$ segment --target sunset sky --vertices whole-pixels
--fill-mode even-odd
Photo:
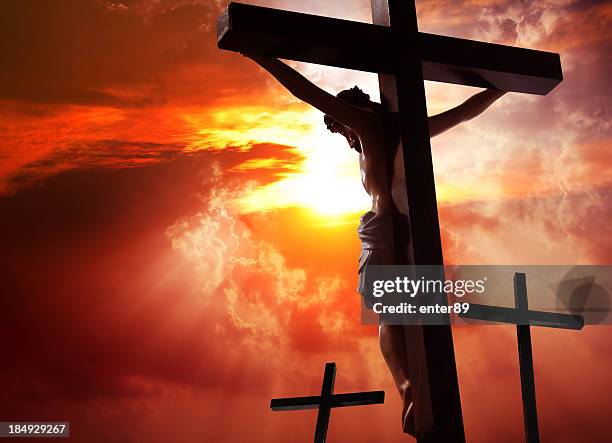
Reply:
[[[70,420],[72,441],[92,443],[179,442],[311,442],[316,411],[272,413],[267,406],[271,397],[318,394],[325,361],[337,362],[336,392],[384,389],[388,395],[384,405],[333,410],[328,442],[415,441],[400,432],[400,402],[378,348],[376,327],[362,325],[356,288],[359,242],[356,232],[359,215],[370,208],[360,184],[357,157],[341,136],[327,132],[320,112],[296,100],[250,59],[217,49],[215,21],[228,0],[6,0],[0,3],[0,228],[2,362],[0,366],[0,420]],[[445,261],[454,264],[612,264],[612,130],[610,122],[612,2],[592,0],[416,0],[421,31],[560,52],[565,80],[546,97],[508,94],[483,115],[432,140]],[[532,333],[542,442],[610,441],[612,328],[588,325],[582,332],[535,329]],[[466,433],[469,442],[518,442],[523,431],[515,329],[509,326],[460,327],[453,330]],[[268,0],[247,3],[370,22],[369,0]],[[290,63],[332,94],[357,84],[378,100],[376,75],[312,65]],[[459,104],[478,89],[442,84],[426,83],[429,115]]]

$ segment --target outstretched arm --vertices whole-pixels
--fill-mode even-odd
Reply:
[[[433,116],[428,119],[430,136],[433,137],[461,123],[472,119],[482,113],[507,92],[494,90],[485,90],[473,96],[460,105],[445,112]]]
[[[310,104],[324,113],[330,116],[344,125],[354,130],[358,129],[368,117],[369,111],[351,105],[319,88],[295,70],[279,60],[275,58],[244,54],[246,57],[250,58],[264,68],[271,74],[288,90],[297,98]]]

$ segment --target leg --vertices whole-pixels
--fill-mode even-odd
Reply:
[[[404,326],[400,325],[390,325],[382,323],[379,327],[379,342],[381,351],[392,375],[401,398],[403,402],[402,419],[404,432],[406,432],[414,435],[414,412],[410,390],[410,382],[404,334]]]

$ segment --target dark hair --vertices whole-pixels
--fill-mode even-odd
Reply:
[[[337,97],[354,105],[364,107],[370,107],[374,103],[370,100],[370,96],[362,90],[357,86],[353,86],[352,88],[341,91],[337,94]]]
[[[377,108],[377,103],[372,102],[369,95],[362,90],[358,86],[353,86],[352,88],[341,91],[337,94],[337,97],[353,105],[373,109]],[[333,132],[338,132],[344,136],[349,144],[350,148],[354,149],[361,154],[361,144],[359,138],[352,129],[347,127],[328,115],[325,114],[324,121],[329,130]]]

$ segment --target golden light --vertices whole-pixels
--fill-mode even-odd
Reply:
[[[320,112],[304,105],[298,104],[272,109],[268,106],[246,106],[214,111],[206,117],[194,114],[184,115],[183,119],[189,126],[202,128],[188,146],[189,150],[217,150],[232,147],[247,151],[256,143],[272,143],[292,147],[306,159],[302,162],[291,166],[290,171],[278,174],[278,180],[268,184],[251,186],[234,203],[241,213],[261,212],[290,207],[306,208],[321,216],[332,217],[368,210],[371,203],[361,184],[357,153],[349,148],[344,137],[327,132]],[[280,166],[287,171],[287,165],[274,158],[259,158],[247,160],[235,167],[232,171],[263,170]]]
[[[248,212],[269,210],[294,206],[307,208],[325,216],[335,216],[368,210],[370,203],[360,181],[357,153],[349,148],[342,136],[332,134],[327,131],[322,121],[321,113],[315,110],[303,112],[298,116],[300,130],[284,135],[284,143],[293,145],[305,158],[304,162],[296,166],[296,170],[282,175],[278,181],[252,189],[250,193],[242,197],[238,203],[242,211]],[[268,133],[265,127],[258,127],[259,135],[265,137],[261,140],[272,141],[281,131],[277,128],[272,128]],[[265,164],[265,160],[259,160],[259,164]]]
[[[189,114],[183,115],[183,120],[189,125],[196,128],[206,128],[194,130],[195,136],[188,146],[188,150],[198,150],[202,149],[215,150],[223,149],[230,146],[247,150],[254,143],[273,143],[283,145],[295,145],[297,141],[302,139],[304,134],[310,130],[310,125],[304,118],[303,106],[289,108],[280,110],[262,106],[235,106],[237,107],[218,109],[204,116],[195,114]]]
[[[305,160],[290,165],[280,157],[250,158],[232,168],[232,172],[277,170],[275,181],[265,184],[253,183],[231,203],[242,213],[263,212],[292,207],[304,208],[332,223],[341,221],[349,214],[361,213],[370,209],[371,201],[361,185],[357,153],[349,148],[344,138],[340,135],[330,133],[325,127],[321,112],[297,101],[289,102],[281,100],[269,103],[224,107],[202,114],[183,114],[183,119],[194,131],[187,131],[195,135],[188,144],[188,150],[221,150],[230,148],[248,151],[255,145],[269,143],[281,145],[280,149],[295,150]],[[469,200],[482,195],[486,187],[476,186],[472,182],[466,187],[465,177],[453,177],[447,181],[437,180],[438,202],[447,202]],[[444,158],[439,158],[436,170],[443,177],[449,168],[445,166]]]

